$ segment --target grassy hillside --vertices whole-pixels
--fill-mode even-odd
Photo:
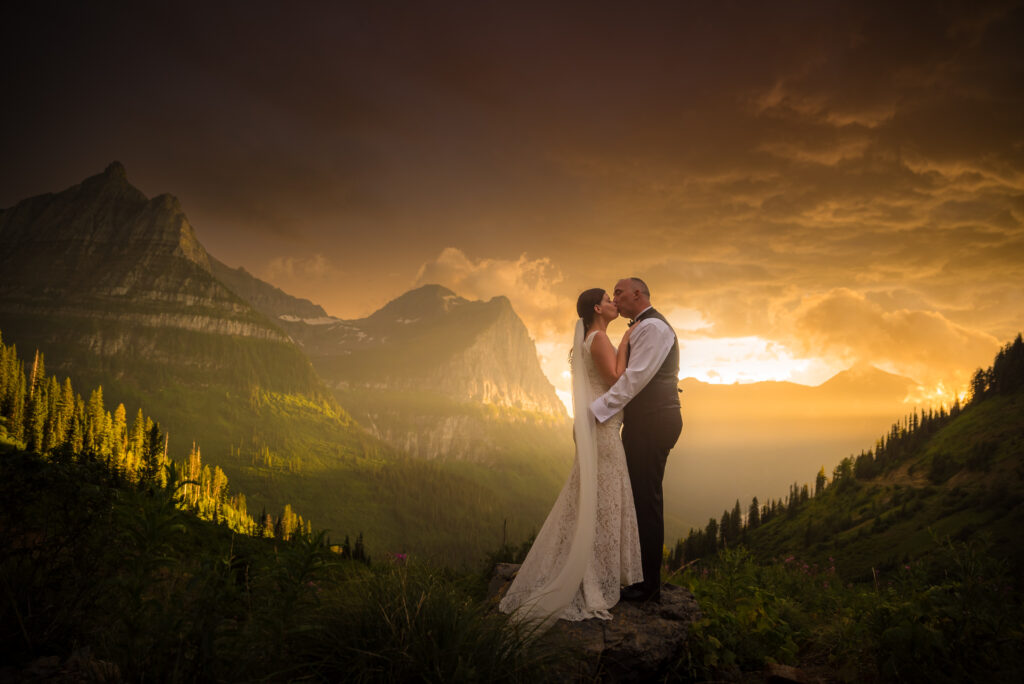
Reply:
[[[996,397],[967,407],[958,417],[923,443],[915,454],[890,471],[867,480],[853,479],[827,488],[791,513],[784,514],[749,532],[744,543],[762,558],[796,555],[824,562],[831,556],[846,577],[869,580],[873,570],[889,569],[930,552],[935,546],[935,539],[950,538],[964,541],[984,535],[995,552],[1011,561],[1015,567],[1024,568],[1024,548],[1018,533],[1024,523],[1024,393]]]
[[[929,553],[937,539],[982,540],[989,550],[1018,568],[1024,568],[1024,548],[1016,534],[1024,519],[1024,340],[1019,336],[999,352],[992,367],[976,372],[971,401],[962,409],[958,403],[949,411],[916,413],[897,424],[871,448],[838,464],[829,479],[822,470],[812,486],[793,484],[788,499],[760,504],[727,506],[721,522],[712,519],[704,530],[694,530],[676,545],[673,562],[711,555],[722,547],[743,544],[764,560],[795,555],[822,563],[832,558],[848,579],[863,579]]]
[[[182,462],[197,440],[205,462],[223,468],[235,492],[244,492],[250,515],[257,517],[263,511],[276,516],[286,503],[320,529],[327,529],[335,541],[362,533],[371,556],[410,553],[456,567],[476,564],[485,552],[501,545],[503,538],[522,541],[538,528],[558,491],[553,483],[538,483],[529,464],[498,469],[481,463],[424,462],[412,459],[366,433],[331,400],[318,400],[301,395],[222,386],[218,392],[195,392],[177,383],[168,382],[143,405],[169,434],[170,458]],[[10,420],[26,425],[30,372],[12,347],[4,345],[0,387],[0,433],[7,442],[23,448],[26,444],[23,428],[16,429]],[[116,382],[102,389],[108,414],[120,401]],[[117,367],[104,368],[101,376],[118,377]],[[125,414],[130,418],[139,409],[127,403]],[[165,410],[179,422],[165,421],[159,410]],[[517,441],[510,427],[507,441]],[[217,439],[202,440],[202,435],[215,435]]]
[[[1024,676],[1024,548],[1018,533],[1024,523],[1024,343],[1020,336],[998,354],[992,367],[976,372],[969,405],[908,417],[856,458],[843,459],[828,479],[822,471],[810,486],[793,485],[787,500],[741,507],[738,501],[703,530],[695,530],[670,553],[671,579],[692,589],[704,614],[693,630],[688,648],[677,669],[684,679],[739,681],[775,662],[800,667],[798,679],[834,681],[1019,682]]]
[[[299,534],[289,541],[254,538],[198,518],[182,508],[178,489],[133,485],[102,461],[83,453],[47,458],[8,447],[0,446],[0,531],[0,570],[4,600],[0,602],[0,678],[4,681],[414,681],[539,681],[570,652],[530,641],[480,600],[484,589],[478,577],[436,570],[403,559],[379,560],[369,565],[339,556],[324,545],[322,536]]]

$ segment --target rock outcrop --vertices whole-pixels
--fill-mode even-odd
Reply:
[[[559,640],[579,650],[578,671],[566,674],[585,681],[630,682],[661,681],[677,664],[684,651],[690,625],[700,617],[700,610],[692,594],[682,587],[667,584],[662,587],[661,603],[639,603],[621,602],[610,611],[614,619],[608,621],[595,619],[576,622],[558,621],[542,638]],[[509,586],[519,564],[497,564],[491,580],[488,593],[496,605]]]

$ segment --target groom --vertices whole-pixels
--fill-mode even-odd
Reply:
[[[621,599],[629,601],[660,601],[662,552],[664,540],[664,519],[662,483],[668,453],[678,440],[682,427],[678,389],[679,351],[675,333],[664,317],[651,307],[649,287],[639,278],[624,278],[615,285],[613,300],[621,314],[631,317],[626,371],[609,390],[591,404],[591,410],[599,422],[603,423],[623,409],[622,437],[637,515],[644,581],[622,589]]]

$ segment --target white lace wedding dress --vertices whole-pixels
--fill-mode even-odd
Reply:
[[[593,332],[583,341],[581,321],[577,326],[573,352],[574,436],[576,443],[576,456],[571,474],[541,529],[499,608],[522,621],[540,621],[543,629],[558,619],[576,621],[591,618],[612,619],[608,610],[619,601],[620,586],[643,581],[636,515],[620,432],[621,413],[599,426],[589,412],[589,403],[608,389],[597,372],[589,350],[594,338]]]

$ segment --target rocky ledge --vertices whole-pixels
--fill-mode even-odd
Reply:
[[[637,603],[621,602],[610,611],[613,617],[610,621],[594,619],[577,622],[558,621],[544,637],[570,643],[580,651],[578,679],[586,681],[631,682],[663,679],[683,654],[690,625],[700,617],[700,609],[690,591],[667,583],[663,588],[660,603]],[[496,566],[489,588],[489,596],[496,604],[507,590],[519,565],[502,563]]]

